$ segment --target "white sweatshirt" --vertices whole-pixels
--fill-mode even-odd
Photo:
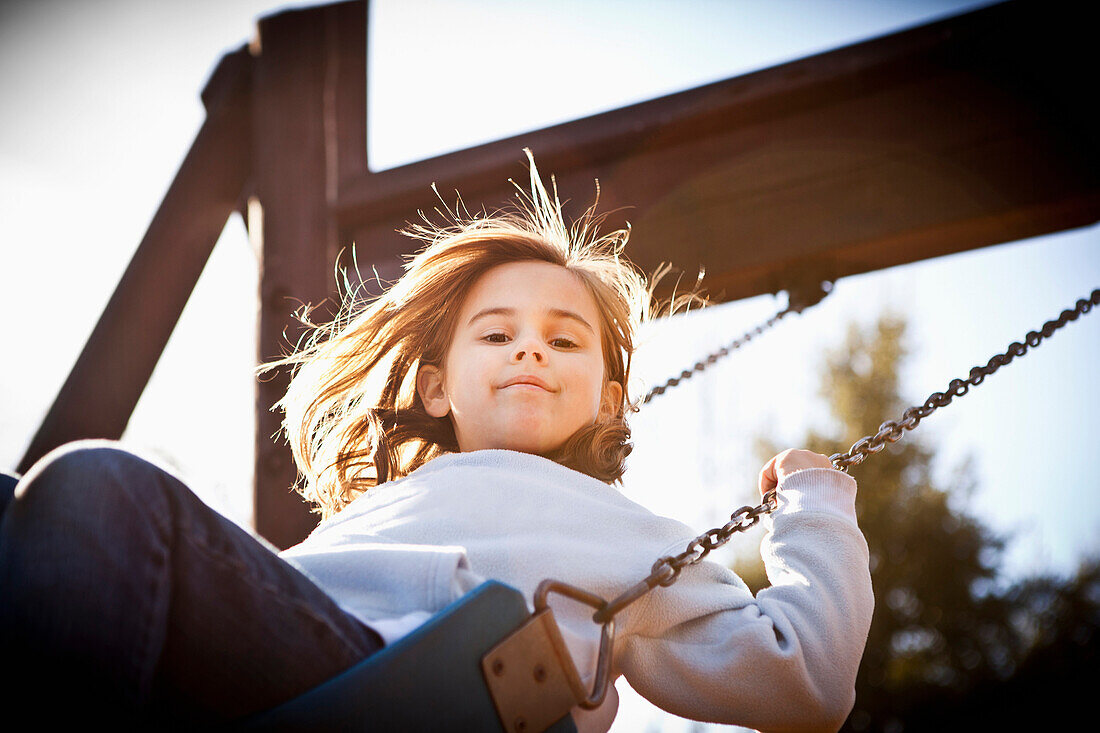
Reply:
[[[505,450],[487,450],[439,456],[405,478],[373,488],[317,528],[305,542],[282,553],[348,611],[379,630],[387,641],[489,577],[521,590],[530,604],[536,587],[546,577],[560,580],[610,600],[648,575],[657,557],[678,554],[698,532],[675,520],[657,516],[603,482],[538,456]],[[838,730],[854,704],[854,681],[868,633],[873,605],[866,543],[855,522],[853,478],[833,469],[805,469],[789,476],[779,487],[779,508],[764,520],[763,556],[771,586],[754,596],[731,570],[707,560],[685,569],[675,585],[656,589],[617,615],[613,675],[625,675],[633,688],[657,706],[682,717],[769,730]],[[552,595],[550,602],[579,672],[589,681],[595,669],[600,629],[585,606]],[[612,687],[604,704],[595,711],[573,711],[580,730],[608,730],[618,707]]]

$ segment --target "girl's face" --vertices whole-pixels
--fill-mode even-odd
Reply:
[[[621,384],[605,379],[599,310],[587,287],[565,268],[545,262],[529,261],[499,265],[483,275],[473,286],[462,305],[443,367],[422,366],[416,386],[428,413],[435,417],[450,415],[461,452],[497,447],[543,455],[561,446],[573,433],[604,415],[614,415],[622,398]]]

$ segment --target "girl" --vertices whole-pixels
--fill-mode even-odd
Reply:
[[[155,499],[159,506],[150,525],[129,533],[157,535],[126,555],[115,574],[128,578],[137,556],[148,584],[128,582],[131,602],[142,606],[137,628],[110,635],[98,620],[69,640],[50,639],[51,649],[80,648],[82,665],[130,678],[120,688],[140,707],[227,716],[264,708],[305,688],[416,627],[422,620],[489,577],[531,594],[540,581],[553,576],[610,599],[648,573],[655,558],[680,551],[697,533],[632,503],[612,486],[622,477],[630,450],[628,381],[636,327],[648,314],[651,290],[620,256],[627,232],[598,236],[592,210],[570,229],[531,162],[531,193],[518,213],[458,218],[448,228],[416,227],[410,232],[428,243],[396,284],[366,307],[348,303],[332,324],[318,328],[302,350],[274,364],[296,368],[282,407],[285,429],[302,475],[300,490],[322,513],[322,523],[306,541],[274,558],[266,548],[192,505],[179,483],[108,445],[71,449],[45,460],[21,481],[0,533],[0,595],[14,588],[32,601],[0,603],[36,639],[60,635],[48,626],[69,622],[72,606],[36,625],[26,608],[56,608],[56,580],[30,582],[8,567],[28,563],[35,506],[84,506],[65,515],[112,512]],[[872,603],[866,546],[854,520],[855,482],[818,454],[786,450],[760,472],[760,490],[780,489],[764,553],[772,586],[754,598],[735,573],[706,561],[689,569],[675,585],[654,591],[619,614],[612,670],[658,706],[682,716],[769,729],[837,729],[853,705],[855,676],[869,625]],[[588,608],[565,604],[554,611],[579,671],[594,669],[599,632]],[[107,505],[85,490],[61,500],[35,499],[86,479],[94,466],[115,487]],[[579,730],[607,731],[616,713],[613,689],[598,710],[573,712]],[[138,636],[103,655],[97,635]],[[265,643],[245,640],[254,615],[261,618]],[[103,616],[118,626],[134,626],[132,609]],[[215,555],[223,575],[240,575],[234,582],[205,569]],[[230,632],[217,627],[228,617],[243,618]],[[73,541],[105,544],[87,535]],[[143,486],[140,498],[125,487]]]

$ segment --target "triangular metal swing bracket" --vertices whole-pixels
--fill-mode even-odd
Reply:
[[[505,730],[511,733],[532,733],[545,730],[570,712],[578,702],[576,687],[579,678],[550,608],[544,608],[535,612],[526,622],[487,653],[482,660],[482,670],[491,696]]]

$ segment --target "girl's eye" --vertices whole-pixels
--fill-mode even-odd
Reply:
[[[509,339],[505,333],[497,332],[499,333],[492,333],[487,335],[482,339],[490,343],[507,343]]]
[[[578,346],[574,341],[564,337],[558,337],[551,340],[551,345],[557,348],[562,348],[566,349],[575,348]]]

